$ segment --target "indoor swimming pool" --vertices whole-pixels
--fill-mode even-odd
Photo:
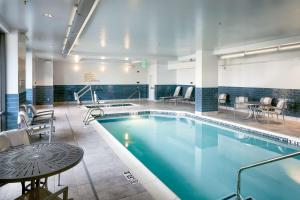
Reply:
[[[99,120],[99,123],[107,130],[126,148],[141,162],[180,198],[186,200],[204,200],[221,199],[235,192],[236,190],[237,173],[239,168],[259,161],[291,153],[298,150],[295,146],[289,145],[275,141],[256,136],[247,132],[233,129],[216,124],[206,122],[192,118],[159,114],[151,114],[145,113],[141,115],[132,115],[115,117]],[[262,166],[243,172],[241,182],[241,192],[244,197],[251,197],[257,200],[295,199],[300,193],[300,160],[292,158],[263,166]]]

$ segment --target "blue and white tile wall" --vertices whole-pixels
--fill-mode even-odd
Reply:
[[[99,99],[106,100],[128,99],[129,97],[132,99],[137,99],[139,96],[138,89],[140,92],[140,97],[143,98],[148,98],[148,85],[146,84],[139,84],[141,85],[133,84],[130,84],[126,85],[93,85],[91,90],[95,91]],[[82,89],[85,85],[54,85],[54,102],[59,102],[74,101],[74,92],[77,92]],[[91,100],[91,96],[90,93],[86,93],[81,99],[82,101],[86,101]]]
[[[34,100],[34,104],[39,105],[52,105],[53,103],[53,86],[35,86],[33,89]]]
[[[33,89],[26,89],[26,104],[33,104]]]
[[[218,89],[217,87],[207,88],[198,88],[197,86],[195,94],[195,110],[198,112],[210,112],[217,111],[218,109]]]
[[[18,127],[17,123],[19,108],[20,105],[26,103],[26,91],[23,92],[18,94],[6,94],[6,129],[13,129]]]
[[[247,96],[249,99],[249,101],[258,101],[262,97],[273,97],[274,99],[272,103],[275,106],[278,99],[279,98],[283,98],[288,99],[288,110],[286,114],[289,116],[298,117],[300,117],[300,90],[294,89],[288,89],[266,88],[262,88],[242,87],[233,87],[219,86],[219,94],[221,93],[225,93],[229,94],[228,106],[233,107],[235,99],[235,97],[240,96]]]

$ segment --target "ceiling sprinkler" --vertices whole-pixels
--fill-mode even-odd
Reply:
[[[24,0],[24,5],[26,5],[28,1],[29,0]]]

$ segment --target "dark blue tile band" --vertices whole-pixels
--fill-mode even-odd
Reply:
[[[31,89],[26,89],[26,104],[33,104],[33,90]]]
[[[34,104],[39,105],[49,105],[53,104],[53,86],[36,86],[33,88],[34,100]]]
[[[12,129],[17,128],[17,120],[19,108],[19,94],[6,94],[6,114],[5,112],[6,120],[6,129]]]
[[[218,109],[218,89],[217,87],[209,88],[199,88],[197,87],[195,91],[195,110],[198,112],[208,112],[217,111]]]
[[[130,84],[128,85],[92,85],[92,90],[95,91],[99,99],[106,100],[123,99],[127,99],[130,97],[131,99],[135,99],[139,97],[138,89],[139,89],[141,98],[148,98],[148,85],[146,84],[139,84],[141,85],[134,84]],[[82,89],[85,85],[54,85],[54,102],[74,101],[74,92],[77,92]],[[91,96],[90,93],[86,93],[81,99],[83,101],[87,101],[91,100]]]

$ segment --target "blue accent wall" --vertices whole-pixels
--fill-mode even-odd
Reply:
[[[6,94],[6,129],[13,129],[18,127],[17,122],[19,107],[19,94]]]
[[[92,85],[92,90],[95,91],[99,99],[106,100],[124,99],[128,99],[130,95],[131,99],[135,99],[139,97],[138,96],[137,87],[139,87],[141,98],[148,98],[148,85],[146,84],[130,84],[128,85]],[[74,101],[74,92],[77,92],[82,89],[85,85],[54,85],[54,102]],[[91,100],[91,96],[89,92],[88,92],[80,99],[83,101],[87,101]],[[132,97],[131,95],[134,93],[135,93]]]
[[[199,88],[197,87],[195,91],[195,110],[198,112],[208,112],[217,111],[218,109],[218,89],[217,87],[209,88]]]
[[[184,95],[186,92],[187,88],[191,86],[192,85],[181,85],[172,84],[168,85],[155,85],[155,99],[158,100],[162,97],[173,96],[175,90],[177,86],[181,86],[182,88],[179,94],[181,95],[179,96],[184,96]],[[193,100],[195,97],[195,89],[194,89],[192,94],[191,97]]]
[[[33,88],[34,100],[34,104],[39,105],[52,105],[53,103],[53,86],[36,86]]]
[[[228,105],[232,107],[233,107],[235,99],[235,97],[240,96],[244,96],[248,97],[249,101],[259,101],[261,97],[273,97],[274,99],[272,103],[274,105],[276,105],[277,101],[278,98],[282,98],[289,99],[288,106],[288,110],[286,114],[287,115],[296,117],[300,117],[300,90],[293,89],[289,89],[267,88],[263,88],[241,87],[233,87],[219,86],[219,94],[222,93],[227,93],[229,96]]]
[[[25,104],[26,102],[26,91],[25,91],[21,93],[19,93],[19,105]]]
[[[33,104],[33,89],[26,89],[26,104]]]

